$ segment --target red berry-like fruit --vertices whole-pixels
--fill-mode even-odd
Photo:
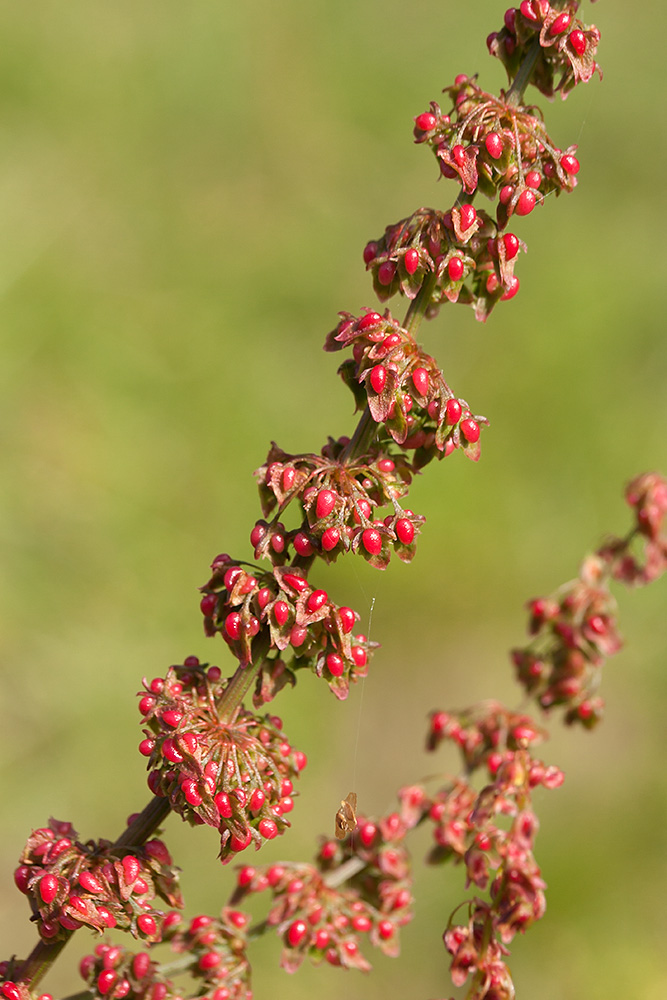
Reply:
[[[538,22],[539,17],[533,6],[532,0],[522,0],[520,7],[521,14],[528,20],[532,22]]]
[[[322,590],[314,590],[309,596],[306,603],[307,608],[311,612],[318,612],[328,601],[328,595],[326,591]]]
[[[358,330],[365,330],[372,326],[376,325],[382,321],[381,315],[374,311],[373,311],[367,313],[357,321],[357,326]]]
[[[200,610],[205,617],[210,617],[213,613],[217,604],[217,594],[205,594],[200,601]]]
[[[586,36],[581,30],[575,29],[570,33],[569,38],[570,45],[579,56],[583,55],[586,49]]]
[[[140,742],[138,749],[141,755],[148,757],[150,757],[155,747],[155,740],[150,738],[146,738]]]
[[[113,987],[117,979],[117,974],[111,970],[104,970],[99,975],[97,979],[97,991],[103,996],[107,995]]]
[[[428,371],[422,367],[417,367],[412,374],[412,379],[415,389],[420,396],[425,396],[428,392],[430,381]]]
[[[220,954],[214,951],[209,951],[201,955],[198,961],[198,966],[201,971],[206,972],[216,968],[220,965],[222,959]]]
[[[340,540],[340,530],[334,526],[330,528],[326,529],[322,536],[322,548],[328,552],[334,549],[338,544]]]
[[[377,831],[377,826],[373,823],[369,821],[360,824],[358,828],[358,835],[361,842],[365,847],[370,847],[376,837]]]
[[[405,545],[410,545],[414,538],[415,530],[411,521],[406,518],[402,518],[397,521],[395,528],[397,536],[400,542]]]
[[[145,952],[139,952],[132,958],[132,972],[137,981],[142,979],[149,973],[151,962],[149,955]]]
[[[378,267],[377,275],[379,283],[385,287],[390,285],[394,278],[396,271],[396,265],[391,261],[385,261]]]
[[[449,279],[455,282],[459,281],[463,276],[465,268],[462,260],[458,257],[454,257],[449,260],[447,267]]]
[[[249,806],[250,810],[255,813],[260,812],[263,807],[266,800],[266,795],[262,789],[255,789],[250,797]]]
[[[378,248],[378,244],[374,241],[370,241],[365,247],[363,253],[363,258],[365,263],[368,264],[376,257]]]
[[[296,471],[293,466],[286,466],[283,471],[282,478],[283,490],[286,492],[290,490],[294,484],[296,477]]]
[[[511,276],[509,283],[509,287],[505,290],[501,296],[501,301],[506,301],[514,297],[519,290],[520,282],[516,276]]]
[[[344,606],[339,608],[339,614],[344,634],[349,634],[352,630],[354,626],[356,618],[354,611],[348,607]]]
[[[343,658],[339,654],[331,652],[326,656],[326,664],[329,671],[334,677],[339,677],[343,675],[345,666]]]
[[[447,401],[446,408],[446,419],[448,424],[457,424],[461,417],[462,411],[461,405],[458,399],[452,398]]]
[[[308,557],[313,554],[314,550],[309,538],[302,532],[298,532],[295,536],[293,542],[294,548],[298,555],[304,557]]]
[[[147,936],[154,936],[157,930],[157,924],[153,917],[149,914],[142,914],[137,919],[137,926],[141,933]]]
[[[283,575],[283,582],[293,589],[300,593],[308,588],[308,582],[302,577],[292,573],[287,573]]]
[[[94,875],[88,871],[82,871],[78,877],[78,881],[82,888],[88,892],[95,893],[100,893],[104,891],[104,884]]]
[[[367,655],[365,650],[361,646],[355,645],[351,647],[351,652],[352,658],[356,666],[363,667],[367,661]]]
[[[255,547],[259,544],[266,534],[267,528],[267,523],[257,522],[250,533],[251,546]]]
[[[488,154],[494,159],[498,159],[503,154],[503,141],[500,135],[494,132],[489,132],[485,138],[485,147]]]
[[[384,940],[388,940],[393,936],[394,930],[394,926],[392,922],[388,920],[381,920],[378,924],[378,932],[380,937]]]
[[[129,884],[133,883],[139,875],[141,868],[139,861],[135,856],[129,855],[123,857],[121,862],[124,872],[126,882]]]
[[[196,808],[202,803],[202,797],[198,790],[196,779],[187,779],[181,783],[181,789],[186,800],[190,805]]]
[[[287,939],[287,943],[292,947],[298,947],[304,940],[308,933],[308,927],[304,920],[296,920],[288,928],[286,937]]]
[[[318,520],[327,516],[335,509],[337,499],[337,495],[332,491],[327,489],[323,489],[318,492],[316,503],[316,513]]]
[[[478,423],[472,418],[468,418],[461,421],[460,428],[461,432],[468,442],[474,443],[480,438],[480,428]]]
[[[214,796],[214,802],[220,814],[223,818],[227,818],[231,817],[233,812],[229,796],[226,792],[223,791],[218,793]]]
[[[570,154],[564,154],[560,160],[560,164],[563,170],[568,174],[572,176],[576,175],[579,171],[580,167],[580,163],[576,157]]]
[[[568,12],[563,12],[553,21],[549,29],[549,33],[553,36],[555,36],[563,33],[569,29],[572,19],[572,15]]]
[[[499,200],[502,205],[507,205],[511,199],[514,193],[514,185],[506,185],[501,188],[499,195]]]
[[[475,208],[470,204],[463,204],[460,209],[461,217],[461,227],[464,231],[470,228],[474,223],[476,221],[477,215]]]
[[[277,601],[273,607],[274,616],[279,626],[284,625],[289,616],[289,605],[283,601]]]
[[[437,117],[431,113],[427,112],[421,114],[415,118],[415,123],[418,129],[422,131],[430,131],[437,125]]]
[[[161,713],[161,720],[167,725],[175,729],[183,719],[183,713],[177,710],[169,709]]]
[[[24,865],[20,865],[14,872],[14,880],[17,887],[22,894],[27,894],[28,890],[28,882],[31,872],[30,866]]]
[[[507,233],[502,236],[505,249],[506,260],[512,260],[517,256],[520,246],[519,241],[515,234],[511,233]]]
[[[526,174],[525,180],[528,187],[537,190],[540,186],[542,178],[539,171],[534,170],[530,171]]]
[[[46,873],[38,882],[39,889],[39,893],[44,903],[49,904],[55,899],[58,891],[58,877],[50,873]]]
[[[381,394],[386,384],[387,376],[387,369],[382,365],[376,365],[371,371],[369,376],[371,385],[373,389],[377,394]]]
[[[452,148],[452,156],[458,167],[462,167],[465,163],[466,158],[465,149],[462,145],[458,144]]]
[[[378,530],[374,528],[367,528],[362,534],[362,543],[367,552],[372,555],[376,555],[380,553],[382,548],[382,536]]]
[[[268,819],[262,819],[258,825],[259,833],[266,839],[274,839],[278,833],[278,827],[274,820]]]
[[[419,265],[419,252],[413,248],[409,248],[404,255],[404,262],[405,268],[408,274],[411,275],[415,273]]]
[[[224,625],[224,629],[227,636],[232,640],[238,640],[241,635],[242,622],[240,613],[236,612],[230,612],[226,617]]]
[[[527,188],[522,192],[517,201],[515,208],[515,212],[520,216],[526,216],[532,212],[536,203],[536,197],[533,190]]]
[[[239,853],[244,850],[250,845],[252,838],[249,828],[245,833],[239,836],[233,834],[229,842],[231,850],[236,853]]]
[[[368,500],[362,497],[355,501],[354,518],[355,524],[360,524],[363,518],[369,519],[371,512],[371,506]]]

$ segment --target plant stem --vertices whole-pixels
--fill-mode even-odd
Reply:
[[[425,277],[421,287],[417,295],[411,302],[406,314],[403,326],[409,332],[412,337],[415,337],[428,308],[431,303],[433,291],[436,281],[436,275],[433,273]]]
[[[46,974],[69,940],[74,932],[69,930],[66,938],[55,942],[45,942],[40,940],[21,967],[16,981],[33,990]]]
[[[142,845],[155,833],[170,811],[169,801],[163,797],[155,796],[117,839],[114,844],[115,847],[136,847]]]
[[[540,51],[540,46],[539,37],[535,37],[506,95],[505,100],[506,104],[511,107],[517,107],[522,104],[524,93],[528,84]]]

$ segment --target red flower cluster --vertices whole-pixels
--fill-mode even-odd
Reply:
[[[544,710],[560,705],[566,709],[565,720],[568,724],[579,722],[590,728],[601,718],[605,702],[596,694],[601,681],[601,671],[605,658],[619,651],[622,644],[616,625],[616,603],[608,588],[606,568],[600,556],[589,556],[582,565],[578,578],[564,585],[550,597],[535,599],[528,603],[530,613],[529,632],[534,638],[527,646],[513,650],[511,654],[519,682]]]
[[[20,981],[15,981],[14,976],[18,979],[17,971],[23,963],[13,957],[10,961],[0,961],[0,997],[4,1000],[53,1000],[53,996],[48,993],[38,994],[30,990],[26,984]]]
[[[421,349],[409,332],[400,326],[388,311],[384,316],[371,311],[358,318],[344,311],[337,326],[330,332],[325,343],[325,350],[334,351],[352,347],[354,357],[342,364],[340,371],[344,379],[352,388],[365,387],[358,405],[367,402],[372,417],[393,440],[407,450],[415,450],[411,464],[403,455],[403,478],[408,480],[409,472],[418,470],[434,457],[443,458],[459,447],[473,462],[479,459],[481,426],[489,423],[481,414],[473,416],[465,400],[456,398],[433,358]]]
[[[100,932],[113,927],[128,930],[135,937],[151,942],[160,940],[164,913],[153,908],[152,902],[157,895],[171,906],[182,906],[177,874],[163,841],[153,840],[131,850],[116,848],[107,840],[80,842],[72,824],[51,819],[48,826],[32,831],[13,876],[17,887],[29,898],[41,937],[48,941],[65,939],[70,932],[86,925]]]
[[[531,744],[542,740],[545,734],[529,716],[510,711],[495,701],[458,713],[433,712],[426,746],[433,750],[442,739],[449,739],[460,748],[467,775],[484,766],[493,780],[478,791],[466,778],[455,779],[430,797],[418,786],[403,791],[402,796],[411,809],[434,823],[434,845],[428,859],[431,864],[452,860],[466,865],[467,885],[489,893],[488,902],[477,897],[468,901],[469,919],[467,925],[455,924],[453,913],[444,936],[445,946],[452,956],[451,972],[454,985],[461,986],[472,973],[471,997],[511,998],[514,994],[509,972],[504,962],[508,942],[545,913],[544,882],[532,851],[538,825],[531,803],[532,789],[540,785],[551,789],[559,787],[564,779],[561,771],[534,758],[528,749]]]
[[[667,480],[656,473],[645,473],[628,484],[625,495],[627,503],[632,507],[635,515],[635,526],[626,538],[611,538],[597,551],[597,555],[604,560],[613,577],[631,585],[643,585],[654,581],[667,570]],[[632,550],[638,543],[643,551],[636,555]]]
[[[268,648],[283,652],[289,647],[293,652],[288,667],[281,660],[264,658],[258,676],[258,699],[267,700],[276,686],[283,686],[295,671],[307,668],[325,679],[336,696],[342,700],[347,696],[350,683],[367,674],[369,653],[377,646],[362,635],[353,636],[352,631],[358,616],[348,607],[335,605],[325,590],[313,589],[301,573],[289,567],[275,567],[271,573],[250,574],[224,554],[212,563],[213,576],[202,589],[205,595],[201,602],[207,635],[220,633],[244,667],[259,657],[258,648],[265,658]],[[269,674],[265,685],[261,673]]]
[[[500,99],[481,90],[473,79],[461,75],[447,91],[453,103],[451,111],[445,115],[434,101],[430,106],[430,111],[415,118],[415,142],[428,144],[434,151],[442,175],[460,180],[464,194],[471,195],[478,190],[491,199],[500,198],[497,212],[498,226],[503,229],[511,215],[526,216],[550,194],[574,190],[579,166],[572,146],[564,152],[555,146],[548,134],[538,108],[514,107],[503,94]]]
[[[390,956],[398,954],[398,928],[411,920],[411,881],[409,856],[402,841],[409,826],[396,812],[376,821],[360,818],[357,828],[342,841],[324,840],[318,853],[317,865],[282,863],[261,868],[247,867],[240,870],[237,889],[231,901],[236,902],[249,894],[270,890],[273,895],[273,903],[267,918],[267,925],[275,927],[285,943],[280,964],[289,972],[295,971],[306,956],[317,962],[324,960],[332,965],[368,971],[370,965],[360,949],[360,941],[367,940]],[[346,888],[337,888],[344,879]]]
[[[361,461],[345,461],[343,456],[350,439],[342,438],[325,446],[321,455],[290,455],[273,445],[265,463],[256,473],[259,482],[263,513],[267,517],[278,507],[274,522],[258,521],[251,533],[251,543],[255,545],[255,559],[265,557],[278,564],[284,563],[288,544],[292,544],[297,555],[305,560],[316,554],[326,562],[335,561],[339,554],[350,551],[361,554],[376,568],[384,569],[388,564],[392,547],[402,561],[411,561],[415,551],[414,537],[424,518],[402,508],[399,500],[406,494],[412,475],[412,470],[406,455],[376,448]],[[304,519],[299,528],[287,533],[278,519],[292,501],[300,502]],[[383,508],[392,508],[392,513],[379,520],[377,513]]]
[[[205,823],[219,830],[221,837],[220,856],[224,864],[254,841],[256,847],[282,833],[289,823],[285,816],[293,809],[293,781],[306,764],[306,756],[291,746],[282,730],[282,721],[276,715],[260,717],[240,708],[231,721],[220,718],[219,707],[226,685],[217,666],[207,669],[192,656],[182,667],[171,667],[164,678],[145,681],[139,707],[147,728],[139,750],[149,761],[148,785],[154,794],[168,798],[171,808],[193,824]]]
[[[509,79],[513,79],[522,63],[531,52],[531,47],[538,46],[533,69],[528,79],[548,98],[559,92],[564,100],[577,84],[589,81],[596,71],[602,78],[601,71],[595,60],[601,32],[594,26],[584,25],[576,16],[579,6],[578,0],[569,0],[564,4],[553,5],[547,0],[523,0],[518,8],[509,7],[505,13],[504,28],[488,36],[487,45],[490,53],[500,59],[507,70]]]
[[[168,941],[173,952],[186,955],[187,960],[178,971],[187,971],[199,984],[197,995],[212,1000],[251,1000],[250,967],[246,956],[248,915],[225,907],[220,918],[201,915],[194,917],[185,929],[179,929],[182,919],[179,913],[173,912],[167,915],[164,922],[164,939]],[[80,972],[94,998],[120,1000],[178,1000],[182,995],[170,979],[160,974],[157,965],[146,952],[133,953],[119,946],[99,944],[92,955],[85,956],[80,963]]]

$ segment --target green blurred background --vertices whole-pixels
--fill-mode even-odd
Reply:
[[[0,288],[1,366],[2,836],[0,875],[1,957],[29,952],[35,939],[11,874],[28,831],[51,816],[71,820],[83,836],[113,836],[147,799],[134,694],[141,682],[192,652],[233,669],[223,644],[202,637],[197,590],[218,550],[249,558],[248,533],[258,513],[253,475],[273,438],[290,451],[311,450],[354,427],[351,399],[334,375],[339,359],[320,350],[338,310],[376,304],[360,258],[365,242],[421,204],[449,207],[456,188],[437,181],[431,154],[411,144],[412,119],[460,72],[478,72],[488,90],[503,84],[502,69],[486,56],[485,35],[503,22],[501,2],[324,0],[39,2],[0,6]],[[455,390],[491,419],[478,467],[457,454],[416,481],[410,505],[429,518],[415,562],[380,575],[353,558],[318,574],[335,599],[358,609],[383,647],[366,682],[343,705],[308,677],[275,704],[294,743],[310,756],[290,835],[256,860],[309,857],[316,833],[330,830],[338,800],[354,786],[365,812],[386,810],[397,787],[435,769],[422,749],[426,713],[492,696],[518,702],[505,650],[523,638],[525,600],[568,579],[602,532],[627,527],[621,488],[637,472],[665,465],[664,212],[664,4],[608,1],[583,12],[602,29],[604,78],[545,108],[552,137],[561,145],[580,143],[580,187],[514,227],[530,246],[518,265],[522,293],[478,326],[470,311],[450,306],[422,334]],[[610,665],[605,680],[608,716],[597,734],[556,731],[543,756],[568,772],[563,789],[537,797],[543,824],[536,851],[550,888],[547,918],[514,946],[511,964],[520,996],[577,1000],[627,996],[656,1000],[666,995],[665,581],[645,591],[621,594],[621,624],[628,646]],[[441,933],[451,909],[464,897],[461,870],[419,871],[416,921],[404,932],[401,960],[376,958],[372,977],[305,967],[291,979],[277,969],[279,943],[266,939],[254,947],[256,997],[433,997],[451,994]],[[191,912],[220,908],[233,875],[215,861],[217,837],[171,820],[167,827]],[[74,961],[95,942],[81,933],[43,986],[60,995],[80,989]]]

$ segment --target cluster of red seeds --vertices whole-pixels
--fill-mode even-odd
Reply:
[[[538,109],[514,106],[481,90],[473,80],[461,74],[447,91],[453,103],[450,113],[444,114],[436,103],[431,104],[430,111],[415,118],[415,135],[417,143],[427,143],[433,150],[443,175],[460,181],[464,194],[471,195],[478,190],[492,199],[498,198],[497,217],[499,228],[504,229],[510,216],[526,216],[549,195],[573,190],[580,167],[572,146],[563,152],[550,140]]]
[[[398,928],[410,921],[412,900],[409,857],[402,841],[408,826],[396,812],[378,821],[361,818],[357,828],[342,841],[327,840],[322,843],[317,859],[317,866],[302,864],[275,864],[261,869],[248,866],[240,870],[234,901],[254,892],[272,891],[273,903],[267,919],[268,925],[276,928],[284,943],[281,964],[287,971],[294,971],[307,956],[314,962],[325,961],[334,966],[367,970],[371,967],[361,950],[360,942],[366,940],[391,956],[398,954]],[[337,873],[345,870],[353,859],[352,873],[344,888],[337,887]]]
[[[449,301],[473,306],[483,319],[499,299],[511,299],[518,289],[518,283],[513,273],[515,259],[521,247],[517,239],[506,251],[496,240],[498,228],[486,212],[476,210],[472,204],[465,203],[446,212],[425,208],[419,209],[409,217],[387,227],[383,236],[368,243],[364,250],[364,260],[373,277],[374,290],[382,302],[400,292],[412,300],[427,281],[429,301],[427,315],[434,316],[442,303]],[[437,105],[433,104],[431,113],[421,115],[415,120],[441,133],[443,118]],[[427,141],[432,130],[423,131],[417,126],[418,141]],[[447,168],[442,171],[448,176],[458,176]],[[442,140],[437,147],[444,150],[445,146]],[[490,281],[492,272],[496,280]]]
[[[548,97],[552,97],[557,90],[564,99],[578,83],[589,81],[595,72],[602,76],[595,59],[601,34],[596,27],[583,24],[576,16],[579,6],[578,0],[569,0],[564,4],[553,5],[547,0],[523,0],[518,7],[511,7],[506,10],[503,29],[488,36],[487,45],[490,53],[501,60],[511,81],[534,44],[539,44],[539,53],[529,81]]]
[[[626,488],[625,496],[635,515],[635,526],[626,538],[611,538],[597,551],[597,555],[604,560],[613,577],[631,585],[645,585],[655,580],[667,570],[667,480],[656,473],[646,473],[631,481]],[[631,550],[637,542],[641,543],[642,550],[638,555]]]
[[[447,951],[453,956],[450,971],[454,987],[462,987],[470,975],[474,977],[467,996],[472,1000],[515,1000],[516,995],[510,971],[505,961],[507,950],[498,939],[488,936],[492,921],[488,904],[477,901],[468,905],[469,917],[467,924],[451,924],[444,933],[443,940]]]
[[[354,636],[352,632],[358,616],[350,608],[336,605],[323,589],[314,589],[301,573],[289,567],[274,567],[272,573],[258,574],[250,573],[224,555],[218,557],[212,565],[213,575],[203,589],[204,596],[201,602],[207,634],[220,633],[242,664],[248,664],[252,656],[252,640],[263,630],[266,646],[282,652],[291,648],[293,657],[289,664],[289,671],[308,668],[327,681],[332,691],[341,699],[347,696],[350,682],[367,675],[369,653],[376,645],[362,635]]]
[[[424,518],[400,507],[400,500],[406,493],[413,474],[406,455],[377,449],[361,461],[344,461],[341,457],[349,439],[342,438],[322,448],[322,454],[290,455],[273,445],[265,463],[257,472],[263,512],[266,518],[277,508],[273,522],[258,521],[250,534],[256,559],[265,557],[278,564],[283,562],[288,543],[292,545],[297,556],[306,561],[316,554],[327,562],[334,561],[339,554],[350,551],[361,554],[376,568],[386,569],[392,549],[404,561],[411,561],[415,551],[415,536]],[[299,528],[288,534],[279,519],[292,501],[300,502],[304,520]],[[383,519],[377,517],[377,512],[388,507],[393,511]]]
[[[509,710],[499,702],[489,700],[466,710],[455,712],[433,711],[430,716],[430,724],[427,736],[427,750],[433,751],[445,740],[455,743],[463,757],[467,771],[471,771],[485,765],[492,778],[503,760],[503,751],[513,753],[529,744],[538,743],[546,739],[546,731],[538,726],[530,716]]]
[[[15,981],[13,977],[17,974],[20,969],[22,962],[14,958],[10,960],[0,962],[0,997],[4,1000],[53,1000],[53,996],[49,993],[33,994],[25,983]]]
[[[175,996],[172,982],[158,973],[156,964],[152,962],[147,952],[134,953],[122,947],[105,943],[95,946],[94,953],[84,956],[79,965],[80,975],[87,984],[93,997],[109,1000],[164,1000]]]
[[[168,798],[171,808],[193,824],[207,823],[221,833],[221,858],[224,864],[254,841],[257,848],[266,840],[275,839],[289,824],[286,816],[293,808],[293,781],[306,764],[306,756],[291,746],[282,730],[282,721],[275,715],[261,717],[241,708],[231,722],[223,722],[218,715],[218,705],[225,687],[217,667],[206,668],[193,656],[180,667],[171,667],[165,677],[144,682],[139,708],[147,728],[139,749],[149,760],[148,785],[154,794]]]
[[[600,556],[589,556],[583,563],[578,578],[563,586],[551,597],[535,599],[529,602],[529,632],[534,638],[527,646],[513,650],[511,654],[518,680],[545,711],[559,705],[566,709],[565,720],[568,724],[579,723],[591,728],[602,716],[604,702],[597,694],[601,679],[601,669],[605,659],[622,648],[616,622],[616,603],[608,588],[606,566]]]
[[[456,397],[446,382],[434,359],[419,347],[412,336],[395,321],[388,312],[383,316],[370,310],[359,318],[344,312],[337,326],[327,337],[325,349],[333,351],[352,347],[354,357],[340,367],[345,381],[352,386],[364,386],[364,399],[368,404],[372,417],[394,441],[405,449],[415,451],[410,468],[419,469],[434,457],[443,458],[459,447],[472,461],[479,459],[481,426],[488,423],[485,417],[472,414],[465,400]],[[393,527],[398,533],[399,521]]]
[[[218,919],[204,915],[193,917],[186,929],[181,929],[182,918],[176,911],[166,915],[164,923],[164,939],[169,941],[172,952],[188,955],[187,971],[199,984],[197,996],[213,1000],[251,1000],[250,969],[246,955],[248,915],[226,907]],[[80,973],[94,997],[103,1000],[183,1000],[172,981],[160,974],[159,968],[147,952],[133,953],[119,946],[99,944],[92,955],[85,956],[80,963]]]
[[[51,819],[48,827],[34,830],[29,837],[14,875],[15,884],[30,900],[39,932],[43,939],[50,941],[66,938],[70,932],[86,925],[100,932],[113,927],[129,930],[135,937],[151,942],[160,940],[163,913],[153,908],[152,902],[157,895],[171,906],[182,906],[176,871],[163,841],[155,839],[131,851],[114,848],[111,842],[103,840],[82,844],[71,824]]]
[[[464,864],[468,883],[489,894],[488,902],[477,897],[469,902],[470,919],[467,925],[454,924],[454,913],[444,934],[445,946],[452,956],[451,973],[454,984],[461,987],[471,973],[477,973],[498,992],[470,993],[476,997],[512,997],[510,975],[504,963],[507,945],[518,933],[543,916],[545,909],[544,882],[532,851],[538,825],[531,803],[532,790],[540,785],[551,790],[560,786],[564,779],[561,771],[534,758],[528,748],[545,735],[529,716],[518,714],[493,701],[459,713],[433,712],[426,744],[432,750],[445,738],[455,743],[461,752],[467,775],[484,767],[492,780],[479,790],[464,777],[452,781],[431,796],[420,785],[401,790],[402,807],[417,821],[425,818],[433,823],[434,845],[427,860],[434,865],[448,860]]]

